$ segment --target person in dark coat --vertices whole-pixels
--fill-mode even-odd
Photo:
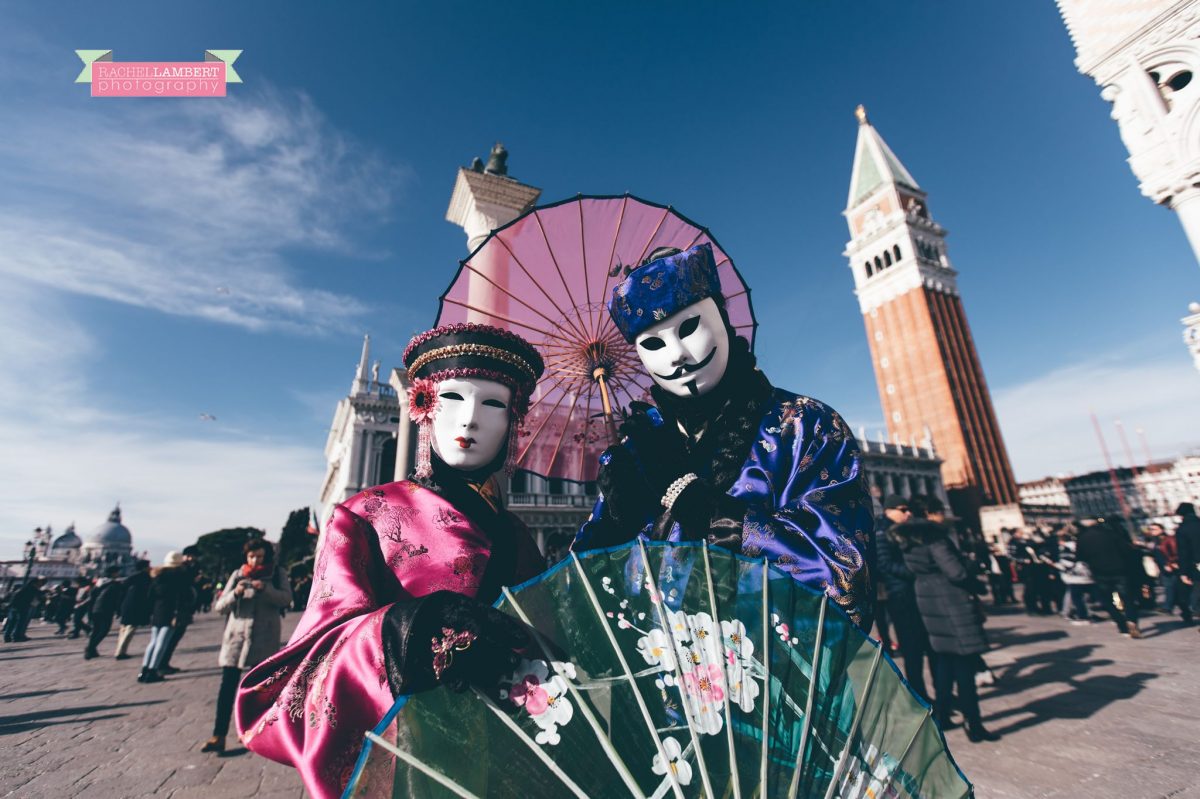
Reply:
[[[165,675],[176,673],[181,670],[171,665],[171,658],[180,641],[193,620],[197,602],[197,597],[194,556],[196,552],[195,546],[188,546],[183,551],[183,564],[180,568],[187,574],[187,584],[181,596],[172,630],[163,653],[158,671]]]
[[[125,587],[123,582],[117,579],[120,568],[113,566],[106,570],[105,577],[98,581],[93,594],[91,610],[91,620],[92,628],[84,655],[85,660],[98,657],[97,647],[111,630],[115,615],[123,599]]]
[[[914,575],[905,564],[901,548],[901,539],[893,529],[896,525],[907,523],[913,516],[913,508],[909,500],[897,495],[886,498],[884,512],[885,519],[876,530],[876,572],[886,590],[887,612],[896,631],[904,664],[904,675],[909,684],[920,697],[928,702],[929,696],[924,677],[925,660],[930,651],[929,641],[914,592]]]
[[[92,580],[86,577],[79,577],[76,582],[76,589],[73,595],[72,612],[73,625],[71,631],[67,637],[71,639],[78,639],[82,632],[91,632],[91,625],[87,622],[87,618],[91,611],[94,587]]]
[[[988,578],[990,585],[993,603],[997,606],[1011,603],[1015,601],[1013,589],[1012,560],[1005,549],[999,545],[993,545],[989,548],[988,565]]]
[[[906,566],[914,576],[914,594],[934,654],[935,719],[944,727],[948,726],[956,684],[958,706],[966,720],[967,736],[973,742],[998,739],[998,735],[983,727],[976,688],[975,675],[979,656],[988,649],[981,605],[976,595],[987,589],[970,570],[965,558],[954,543],[947,528],[925,519],[915,517],[893,528]]]
[[[1194,588],[1200,577],[1200,521],[1192,503],[1181,503],[1176,510],[1176,515],[1181,519],[1175,535],[1179,565],[1177,592],[1185,592],[1190,595],[1181,600],[1186,603],[1196,597]]]
[[[26,634],[26,630],[34,607],[41,594],[45,579],[39,576],[27,580],[25,584],[12,595],[3,631],[5,642],[23,642],[29,640]]]
[[[179,552],[171,551],[165,557],[163,565],[154,576],[150,587],[151,610],[150,617],[151,637],[144,655],[138,681],[148,683],[158,682],[164,679],[160,671],[173,625],[181,608],[187,600],[191,590],[189,573],[183,566],[183,557]]]
[[[1142,568],[1140,556],[1127,532],[1116,521],[1101,519],[1083,523],[1077,539],[1077,557],[1087,565],[1093,576],[1097,592],[1121,634],[1127,634],[1133,638],[1143,638],[1137,623]]]
[[[57,624],[55,635],[60,636],[66,635],[69,621],[70,622],[75,599],[75,585],[69,581],[56,586],[50,593],[47,603],[51,620]]]
[[[127,653],[133,635],[136,629],[149,623],[151,606],[149,596],[151,580],[149,560],[138,560],[135,564],[135,573],[124,580],[124,589],[120,612],[121,624],[114,653],[115,659],[125,659],[129,657]]]

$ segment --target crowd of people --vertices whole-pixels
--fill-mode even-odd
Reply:
[[[1029,615],[1059,614],[1075,625],[1085,625],[1097,620],[1096,610],[1105,611],[1121,633],[1137,639],[1143,636],[1138,623],[1143,613],[1178,613],[1183,625],[1193,625],[1200,592],[1193,592],[1200,559],[1200,521],[1192,504],[1183,502],[1176,510],[1177,526],[1169,532],[1161,523],[1150,523],[1134,536],[1120,520],[1108,518],[1090,519],[1041,531],[1010,531],[1007,546],[994,546],[985,554],[996,604],[1015,603],[1014,582],[1023,585],[1022,604]]]
[[[128,651],[137,630],[145,626],[151,633],[138,677],[139,682],[157,682],[180,669],[171,666],[171,658],[197,610],[210,608],[216,586],[196,565],[194,548],[189,547],[180,552],[169,552],[159,568],[152,569],[149,561],[140,558],[133,563],[133,573],[122,578],[118,566],[108,566],[100,577],[79,576],[49,587],[45,578],[35,575],[10,596],[4,631],[5,642],[28,641],[27,629],[31,619],[39,618],[57,625],[56,635],[71,639],[86,638],[83,656],[87,661],[100,656],[99,646],[118,625],[113,655],[118,661],[130,658]]]
[[[42,576],[33,576],[9,596],[4,628],[4,642],[17,643],[29,640],[26,631],[32,618],[57,625],[55,635],[73,639],[87,637],[83,657],[88,660],[101,656],[98,647],[119,624],[112,656],[119,661],[133,658],[129,651],[137,632],[144,627],[150,632],[136,681],[154,684],[181,670],[170,662],[196,613],[213,610],[228,617],[217,662],[223,673],[218,691],[213,736],[202,747],[202,751],[223,753],[231,719],[234,699],[241,674],[276,652],[281,644],[282,618],[287,609],[304,610],[294,605],[292,582],[275,563],[275,549],[269,542],[257,537],[243,546],[245,562],[218,584],[197,567],[194,547],[168,553],[159,567],[152,569],[149,560],[136,560],[131,574],[121,579],[119,567],[109,567],[101,578],[78,577],[50,587]],[[300,583],[306,586],[312,579],[300,576]]]
[[[982,726],[976,686],[995,681],[982,656],[988,649],[981,596],[989,593],[995,606],[1017,604],[1015,585],[1023,587],[1020,601],[1029,615],[1059,614],[1073,625],[1085,625],[1104,620],[1096,611],[1105,611],[1122,635],[1140,640],[1139,617],[1146,613],[1178,613],[1183,625],[1192,626],[1200,593],[1192,590],[1200,576],[1200,521],[1192,504],[1182,503],[1176,511],[1178,526],[1169,532],[1159,523],[1148,524],[1137,539],[1116,519],[1091,519],[1042,531],[1005,530],[1006,543],[989,545],[964,535],[946,521],[943,504],[935,498],[892,496],[884,502],[884,518],[876,526],[876,632],[886,648],[899,655],[906,680],[916,693],[932,704],[936,720],[945,728],[953,727],[952,710],[956,707],[963,715],[969,740],[977,743],[999,737]],[[934,693],[927,691],[926,663],[933,678]]]

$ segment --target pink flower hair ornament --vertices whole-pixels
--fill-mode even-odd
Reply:
[[[438,407],[438,390],[439,382],[431,379],[419,378],[412,382],[409,392],[409,407],[411,420],[418,425],[422,425],[432,422]]]

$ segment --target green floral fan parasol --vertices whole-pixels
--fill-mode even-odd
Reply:
[[[697,544],[635,543],[572,557],[501,599],[498,607],[533,626],[546,659],[522,662],[496,698],[439,689],[399,700],[368,739],[346,795],[365,797],[603,797],[748,799],[782,797],[934,797],[944,799],[973,796],[972,787],[954,763],[928,709],[908,688],[890,659],[825,598],[767,563]]]

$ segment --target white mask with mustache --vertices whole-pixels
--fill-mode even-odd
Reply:
[[[438,405],[432,421],[432,448],[443,462],[453,468],[465,471],[471,471],[485,466],[498,456],[507,439],[509,425],[512,390],[500,382],[476,378],[443,379],[438,386]]]
[[[730,355],[730,342],[719,308],[711,297],[685,308],[638,335],[635,340],[637,352],[643,364],[656,384],[672,394],[682,397],[703,395],[718,385],[725,374]]]

